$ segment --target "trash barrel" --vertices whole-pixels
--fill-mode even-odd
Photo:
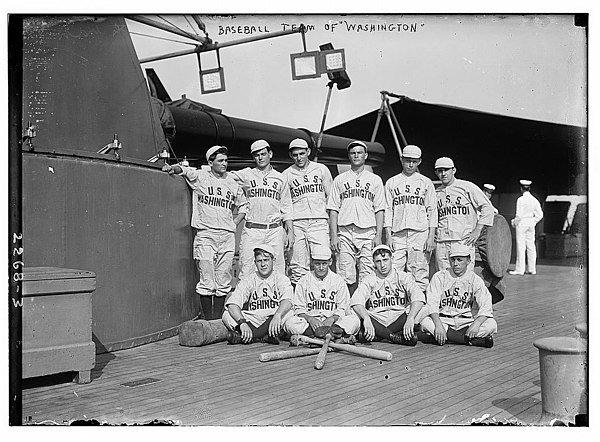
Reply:
[[[572,422],[577,414],[587,414],[588,395],[587,384],[587,342],[580,339],[568,337],[550,337],[538,339],[533,344],[539,351],[542,404],[542,421],[549,421],[555,418]]]

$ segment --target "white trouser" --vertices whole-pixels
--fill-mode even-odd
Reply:
[[[375,237],[376,230],[375,227],[369,228],[359,228],[352,224],[348,226],[338,226],[338,237],[340,241],[340,252],[337,258],[336,267],[336,273],[343,277],[347,285],[357,282],[357,272],[356,268],[358,263],[358,282],[362,281],[363,278],[374,271],[374,267],[372,255],[372,242]]]
[[[436,265],[437,271],[444,270],[450,267],[449,257],[448,256],[450,249],[453,244],[464,244],[464,241],[443,241],[435,243],[435,253]],[[471,261],[468,267],[470,270],[474,270],[475,258],[475,246],[473,243],[470,247],[470,255]]]
[[[294,221],[294,238],[293,253],[289,263],[290,279],[293,285],[297,284],[300,278],[310,271],[310,254],[313,247],[317,246],[330,247],[329,232],[329,227],[327,219],[299,219]]]
[[[515,272],[520,273],[525,273],[525,261],[527,256],[527,272],[536,273],[536,263],[537,255],[535,243],[535,226],[522,226],[520,223],[516,228],[516,245],[517,251]]]
[[[258,314],[254,312],[242,310],[242,314],[244,318],[256,328],[260,327],[271,315]],[[235,330],[238,324],[233,319],[226,308],[222,316],[222,320],[224,324],[228,330]],[[290,309],[282,318],[282,324],[292,315],[292,311]]]
[[[284,228],[281,226],[269,229],[248,228],[244,226],[241,235],[239,251],[239,256],[240,272],[237,280],[241,280],[246,276],[253,273],[256,269],[254,261],[254,247],[258,246],[265,243],[271,246],[275,253],[274,271],[285,274],[284,239]]]
[[[429,233],[428,231],[418,231],[407,229],[392,234],[393,263],[395,268],[411,273],[419,287],[420,287],[424,293],[429,282],[429,263],[430,255],[424,251]]]
[[[439,316],[446,332],[451,328],[455,330],[459,330],[470,325],[474,322],[474,318],[454,317],[452,318]],[[497,324],[494,318],[487,318],[480,327],[476,337],[483,337],[490,336],[497,332]],[[435,325],[431,317],[427,315],[421,322],[422,329],[432,335],[434,335],[435,329]]]
[[[232,268],[235,246],[235,237],[234,233],[223,230],[198,230],[195,236],[193,246],[193,254],[200,277],[196,287],[196,292],[200,295],[208,296],[213,295],[224,297],[228,295],[231,290],[232,274]]]

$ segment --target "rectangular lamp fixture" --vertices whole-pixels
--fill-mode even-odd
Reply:
[[[344,49],[332,49],[330,50],[320,51],[320,60],[322,71],[322,73],[330,73],[343,71],[346,69],[345,60],[345,53]]]
[[[225,91],[225,85],[223,67],[211,69],[205,70],[200,70],[201,88],[201,93],[204,94]]]
[[[305,52],[293,54],[290,54],[292,70],[292,76],[293,80],[298,80],[310,78],[319,78],[321,74],[319,62],[319,51],[312,51],[310,52]]]

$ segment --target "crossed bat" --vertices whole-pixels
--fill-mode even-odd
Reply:
[[[274,361],[305,356],[318,354],[314,367],[318,370],[322,369],[325,363],[327,353],[338,350],[379,360],[390,361],[393,355],[389,352],[380,350],[354,346],[354,345],[331,342],[332,335],[327,334],[325,340],[312,338],[302,335],[293,335],[290,339],[290,346],[297,347],[306,344],[314,344],[321,345],[321,348],[296,348],[291,350],[287,350],[262,353],[259,356],[259,361],[262,362]]]

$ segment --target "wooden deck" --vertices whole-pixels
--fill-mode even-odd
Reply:
[[[259,353],[287,348],[287,343],[277,346],[262,344],[232,346],[222,343],[201,347],[179,347],[177,337],[131,349],[98,355],[91,384],[81,385],[70,382],[71,375],[59,375],[23,380],[23,423],[68,424],[74,420],[91,419],[114,424],[129,423],[146,423],[156,419],[183,425],[237,426],[244,425],[329,426],[377,426],[427,424],[467,424],[476,421],[537,425],[541,416],[541,403],[538,353],[532,342],[539,338],[553,336],[576,336],[575,323],[587,321],[587,295],[585,271],[577,267],[539,265],[537,276],[507,276],[511,296],[494,306],[499,328],[493,349],[448,345],[442,347],[420,343],[412,348],[380,342],[372,343],[371,347],[393,352],[393,361],[383,362],[338,352],[329,354],[323,371],[313,370],[314,356],[264,363],[258,361]],[[152,377],[159,381],[129,388],[124,383]]]

